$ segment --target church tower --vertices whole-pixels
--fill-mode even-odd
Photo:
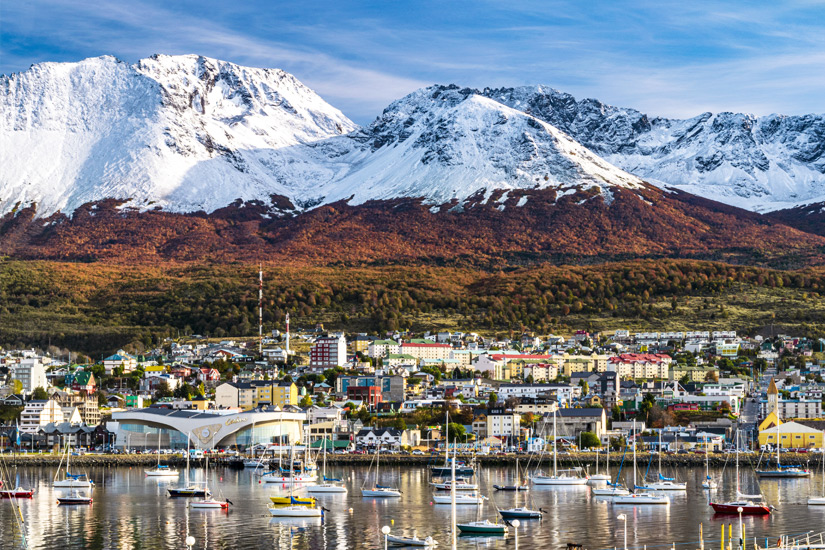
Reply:
[[[767,391],[767,412],[766,416],[773,412],[776,413],[777,419],[779,416],[779,394],[773,377],[770,382],[769,387]]]

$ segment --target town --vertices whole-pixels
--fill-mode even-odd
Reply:
[[[823,451],[824,341],[783,335],[744,337],[734,331],[694,332],[602,333],[579,331],[567,336],[523,334],[516,338],[496,338],[461,332],[362,334],[329,333],[320,326],[290,334],[287,318],[286,331],[244,340],[207,341],[199,336],[165,341],[162,347],[133,354],[121,350],[94,363],[76,354],[22,349],[1,351],[0,445],[8,452],[43,453],[65,445],[85,451],[143,453],[157,448],[182,449],[189,443],[185,432],[205,426],[235,425],[231,431],[209,428],[196,441],[201,449],[240,451],[297,441],[317,445],[329,440],[336,453],[380,449],[390,452],[419,453],[445,445],[445,413],[450,412],[450,442],[478,453],[538,451],[547,448],[551,417],[557,417],[561,444],[574,449],[623,446],[631,436],[658,429],[665,437],[645,439],[649,449],[661,446],[670,451],[712,451],[730,448],[739,429],[743,437],[742,448],[769,450],[775,448]],[[190,422],[182,428],[175,420]]]

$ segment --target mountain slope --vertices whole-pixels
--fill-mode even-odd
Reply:
[[[265,198],[272,194],[290,194],[297,182],[330,179],[329,169],[315,160],[305,144],[350,132],[357,126],[289,74],[275,69],[253,69],[198,56],[155,56],[130,66],[111,57],[92,58],[76,63],[47,63],[36,65],[24,73],[0,77],[0,104],[3,114],[0,125],[0,212],[7,212],[17,204],[37,203],[39,215],[47,215],[59,210],[70,212],[87,202],[111,198],[131,200],[132,205],[144,207],[155,205],[174,211],[212,210],[228,205],[237,198]]]
[[[706,113],[687,120],[652,118],[636,110],[614,107],[592,99],[576,100],[573,96],[542,86],[516,88],[484,89],[482,94],[503,104],[530,114],[559,128],[609,162],[635,175],[692,193],[756,211],[776,210],[825,199],[825,115],[784,116],[774,115],[763,117],[725,112],[716,114]]]

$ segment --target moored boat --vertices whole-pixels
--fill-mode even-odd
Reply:
[[[509,531],[506,525],[502,523],[494,523],[486,519],[478,521],[475,521],[467,523],[460,523],[456,525],[457,529],[463,534],[471,534],[476,535],[480,534],[487,535],[504,535]]]
[[[455,495],[455,501],[456,505],[482,505],[486,499],[484,496],[474,493],[470,494],[459,494]],[[452,495],[445,495],[433,494],[433,502],[436,504],[451,504],[452,500]]]
[[[0,498],[4,499],[21,498],[32,498],[35,490],[31,489],[27,490],[20,487],[16,487],[15,489],[4,489],[0,490]]]
[[[316,499],[312,497],[296,497],[287,495],[285,496],[270,496],[270,499],[273,504],[280,505],[294,505],[311,506],[316,503]]]
[[[387,535],[386,539],[389,544],[402,546],[417,547],[433,547],[439,544],[432,537],[428,537],[421,539],[414,535],[410,537]]]

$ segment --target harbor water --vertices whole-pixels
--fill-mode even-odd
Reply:
[[[23,548],[13,506],[19,505],[28,548],[55,550],[84,549],[186,549],[186,536],[195,537],[194,549],[258,548],[263,549],[383,549],[382,526],[390,526],[392,534],[433,536],[442,548],[449,548],[450,506],[432,504],[429,470],[424,467],[382,467],[380,483],[399,487],[403,496],[392,499],[361,498],[359,490],[367,473],[367,467],[337,467],[330,474],[343,479],[349,494],[318,496],[318,500],[327,510],[323,521],[271,519],[268,509],[270,493],[288,491],[286,486],[260,483],[253,471],[224,468],[209,469],[209,486],[216,498],[226,497],[234,504],[227,510],[190,510],[185,499],[168,498],[166,488],[183,483],[183,470],[179,478],[151,479],[139,467],[93,468],[87,472],[96,483],[91,506],[57,506],[56,498],[67,491],[50,487],[55,468],[37,467],[11,468],[12,479],[5,484],[36,489],[33,499],[0,502],[0,545],[3,549]],[[569,542],[590,549],[623,548],[624,522],[617,517],[626,514],[628,547],[699,549],[700,523],[704,529],[705,549],[720,548],[721,527],[733,524],[734,545],[739,532],[739,517],[715,515],[708,505],[708,491],[701,490],[704,468],[684,468],[668,472],[689,484],[687,492],[670,492],[671,503],[666,506],[622,506],[611,503],[609,499],[591,496],[589,486],[565,487],[531,486],[529,492],[496,492],[491,485],[514,483],[514,468],[496,467],[483,469],[474,479],[481,485],[481,493],[489,498],[478,512],[475,506],[458,506],[458,522],[488,518],[496,521],[498,508],[526,505],[546,511],[542,520],[521,520],[519,535],[520,548],[565,548]],[[807,497],[821,494],[821,473],[817,472],[808,479],[756,481],[751,471],[742,471],[742,493],[761,492],[777,510],[770,516],[742,518],[750,549],[755,538],[762,547],[766,538],[774,544],[779,536],[825,530],[825,506],[807,506]],[[458,548],[514,548],[513,528],[506,537],[459,538]],[[713,470],[720,488],[712,493],[717,500],[733,500],[735,493],[734,468]],[[192,482],[204,482],[205,472],[199,469],[189,473]]]

